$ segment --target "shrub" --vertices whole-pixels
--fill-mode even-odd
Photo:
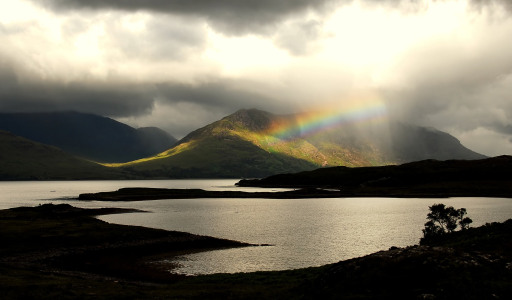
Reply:
[[[425,227],[423,230],[423,237],[420,241],[420,243],[437,239],[445,234],[453,232],[459,227],[463,230],[467,229],[472,222],[470,218],[466,216],[467,212],[465,208],[456,209],[451,206],[446,207],[444,204],[435,204],[429,207],[430,211],[427,216],[428,221],[425,223]]]

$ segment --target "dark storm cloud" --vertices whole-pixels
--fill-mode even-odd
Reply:
[[[22,88],[11,88],[7,91],[0,92],[0,111],[5,112],[31,112],[54,111],[66,111],[70,110],[84,112],[113,117],[141,115],[151,111],[153,104],[153,100],[146,97],[143,93],[139,93],[130,86],[96,85],[79,83],[63,85],[58,83],[41,85],[42,84],[24,84]]]
[[[228,34],[244,34],[249,32],[273,34],[274,25],[295,14],[307,11],[325,12],[332,11],[335,5],[349,5],[355,2],[372,5],[397,8],[406,12],[421,11],[429,6],[421,1],[403,0],[280,0],[192,0],[130,0],[126,1],[112,0],[41,0],[33,2],[42,4],[54,10],[120,10],[133,12],[142,10],[160,13],[196,17],[207,20],[216,29]],[[512,13],[512,0],[469,0],[474,7],[479,8],[499,5]],[[435,0],[435,2],[448,2],[451,0]]]
[[[242,108],[247,108],[255,106],[268,107],[274,107],[279,105],[277,100],[256,92],[249,91],[242,88],[236,88],[243,83],[232,80],[213,79],[193,84],[167,83],[162,83],[155,85],[158,91],[160,102],[164,103],[168,105],[181,102],[194,103],[203,106],[211,106],[228,112]]]
[[[249,32],[268,33],[273,26],[284,18],[291,15],[309,10],[319,11],[325,9],[326,5],[334,0],[283,0],[279,1],[273,0],[201,0],[133,0],[129,1],[107,0],[43,0],[36,3],[43,3],[55,10],[71,10],[76,9],[99,10],[108,9],[130,11],[145,10],[160,13],[166,13],[176,15],[185,15],[207,19],[209,23],[219,30],[232,34],[240,34]]]
[[[213,78],[192,84],[187,84],[172,82],[144,83],[134,84],[128,81],[118,80],[106,83],[99,81],[84,80],[65,83],[57,81],[52,81],[28,75],[5,60],[0,60],[0,112],[28,112],[73,110],[113,117],[135,117],[150,114],[157,100],[161,105],[170,106],[186,103],[228,114],[242,108],[257,107],[270,109],[279,107],[281,103],[272,98],[251,90],[251,83],[242,81]]]
[[[78,82],[65,83],[26,76],[4,61],[0,63],[0,112],[31,112],[71,110],[92,113],[107,116],[130,116],[146,114],[153,108],[153,100],[151,96],[151,89],[127,83],[111,83],[107,84],[99,82]]]

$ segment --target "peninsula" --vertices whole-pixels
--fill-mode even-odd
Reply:
[[[434,244],[424,244],[401,248],[394,247],[372,254],[320,267],[283,271],[195,276],[183,276],[170,273],[171,266],[154,263],[163,259],[171,259],[174,255],[221,248],[251,246],[243,243],[183,233],[132,226],[109,224],[91,217],[98,214],[129,212],[121,209],[86,210],[66,205],[48,205],[33,207],[16,208],[0,211],[0,292],[3,299],[231,299],[460,299],[509,299],[512,295],[511,245],[512,233],[512,220],[501,223],[495,223],[450,234]]]

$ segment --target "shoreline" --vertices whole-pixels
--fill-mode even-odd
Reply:
[[[95,215],[114,212],[122,213],[131,211],[123,209],[83,209],[64,204],[47,204],[34,207],[26,207],[0,210],[0,236],[3,242],[0,247],[0,289],[3,299],[35,298],[42,299],[160,299],[164,298],[211,299],[259,299],[263,298],[286,299],[296,298],[309,299],[478,299],[509,298],[512,294],[512,220],[456,232],[433,244],[388,249],[364,256],[318,267],[283,271],[189,276],[173,274],[154,265],[147,263],[158,258],[187,253],[234,247],[256,246],[244,243],[178,232],[134,226],[110,224],[96,219]]]
[[[0,236],[4,244],[0,248],[0,265],[22,266],[52,273],[56,267],[59,272],[78,274],[92,273],[101,276],[110,276],[136,280],[172,281],[182,276],[159,268],[154,264],[149,263],[159,256],[171,260],[176,256],[204,251],[241,247],[260,246],[242,242],[181,232],[126,225],[110,224],[94,217],[99,215],[138,212],[143,210],[116,208],[82,209],[66,204],[45,204],[34,207],[20,207],[0,211]]]
[[[222,191],[211,191],[200,189],[175,189],[153,188],[122,188],[116,191],[91,193],[84,193],[79,195],[75,200],[86,201],[136,201],[170,199],[187,199],[210,198],[256,198],[279,199],[329,198],[359,198],[363,197],[396,198],[438,198],[461,197],[482,197],[505,198],[512,198],[512,194],[507,190],[500,190],[480,188],[467,190],[468,189],[451,189],[449,192],[444,189],[439,190],[428,188],[380,188],[376,189],[362,188],[358,188],[342,190],[336,190],[311,187],[307,188],[299,188],[291,191],[269,192]]]

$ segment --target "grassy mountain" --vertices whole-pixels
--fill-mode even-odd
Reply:
[[[154,155],[169,148],[176,143],[176,139],[160,129],[151,127],[136,129],[124,124],[108,118],[95,115],[75,112],[54,112],[50,113],[0,113],[0,130],[4,130],[37,142],[55,146],[71,154],[95,161],[104,162],[121,162],[130,161],[144,157]]]
[[[129,177],[120,170],[113,169],[105,167],[93,162],[74,157],[55,147],[42,144],[25,139],[4,131],[0,131],[0,180],[59,180],[82,179],[117,179]]]
[[[424,159],[476,159],[485,157],[462,146],[458,140],[447,134],[436,130],[397,123],[392,123],[387,126],[367,124],[345,124],[309,133],[305,125],[301,123],[302,115],[277,115],[253,109],[239,111],[189,134],[174,147],[155,156],[123,164],[111,164],[110,166],[126,168],[133,171],[140,172],[146,176],[176,177],[260,177],[280,173],[287,173],[313,169],[323,166],[348,166],[353,167],[392,164]]]
[[[121,167],[125,169],[147,177],[201,178],[212,178],[219,177],[228,178],[251,177],[261,177],[273,174],[291,172],[310,169],[315,169],[315,165],[309,162],[278,153],[270,153],[243,139],[221,131],[208,136],[199,135],[198,137],[182,143],[175,147],[156,156],[127,163],[117,164],[110,164],[110,166]]]

